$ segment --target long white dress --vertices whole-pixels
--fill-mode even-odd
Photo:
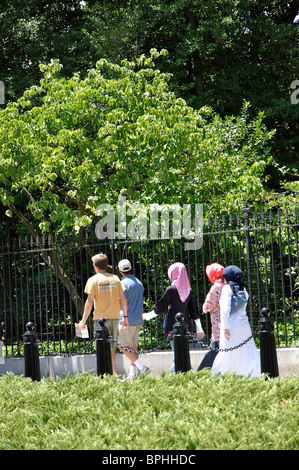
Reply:
[[[232,290],[228,284],[223,287],[220,300],[221,327],[220,336],[220,342],[219,349],[231,348],[240,344],[252,335],[248,318],[246,314],[246,309],[247,303],[243,305],[239,311],[230,316]],[[259,354],[253,338],[245,344],[234,351],[227,351],[219,352],[214,361],[211,371],[213,376],[217,373],[234,372],[239,375],[243,375],[253,377],[261,376],[261,371]],[[230,339],[226,339],[224,335],[224,329],[229,329]],[[246,297],[248,301],[248,294],[245,288],[244,289]]]

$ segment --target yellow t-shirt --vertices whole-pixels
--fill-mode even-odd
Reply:
[[[118,319],[120,315],[120,304],[119,299],[120,295],[125,289],[120,280],[117,276],[109,273],[98,273],[88,279],[85,288],[85,294],[92,294],[94,298],[94,305],[93,320],[97,320],[102,317],[106,319]]]

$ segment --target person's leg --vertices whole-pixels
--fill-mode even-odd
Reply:
[[[118,374],[116,366],[115,353],[115,348],[111,348],[111,355],[112,367],[112,371],[114,375],[117,375]]]
[[[134,353],[127,351],[123,349],[120,349],[128,359],[130,362],[130,367],[128,376],[129,378],[133,378],[137,376],[138,373],[135,364],[136,358],[138,358],[138,355],[135,355]],[[132,350],[136,350],[137,352],[137,349],[131,346],[126,345],[124,346]]]
[[[175,362],[174,357],[173,355],[173,359],[170,369],[170,374],[176,373],[175,372]],[[173,352],[174,350],[174,340],[170,340],[170,342]]]
[[[133,352],[127,351],[125,349],[121,349],[120,347],[120,349],[123,353],[128,359],[130,362],[130,366],[134,366],[135,361],[138,359],[138,354],[134,354]],[[126,344],[127,345],[122,345],[125,347],[137,352],[137,348],[133,347]]]
[[[213,363],[218,352],[217,350],[219,349],[219,342],[212,341],[210,345],[210,349],[206,354],[202,360],[202,361],[199,366],[198,365],[197,371],[199,371],[205,368],[212,368]]]
[[[139,359],[139,355],[134,353],[133,351],[138,351],[139,338],[140,330],[140,326],[130,326],[124,329],[119,329],[119,343],[128,348],[132,350],[127,352],[125,349],[120,349],[129,360],[130,362],[130,371],[129,375],[131,379],[132,378],[138,375],[138,371],[140,374],[149,370]]]

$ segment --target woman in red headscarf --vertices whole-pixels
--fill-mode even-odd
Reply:
[[[207,367],[211,368],[218,351],[219,347],[220,333],[220,307],[219,302],[221,295],[222,288],[224,285],[225,281],[222,274],[224,267],[218,263],[214,263],[207,266],[206,271],[207,276],[213,285],[210,290],[206,297],[205,301],[203,305],[203,313],[207,313],[210,312],[211,323],[212,327],[212,335],[210,347],[210,351],[205,355],[202,361],[197,370],[200,370]]]

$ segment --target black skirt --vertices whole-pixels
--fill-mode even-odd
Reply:
[[[198,371],[199,371],[205,368],[211,368],[216,357],[218,353],[218,349],[216,352],[214,349],[214,348],[220,349],[219,348],[219,342],[212,341],[210,346],[212,349],[208,351],[202,360],[197,370]]]

